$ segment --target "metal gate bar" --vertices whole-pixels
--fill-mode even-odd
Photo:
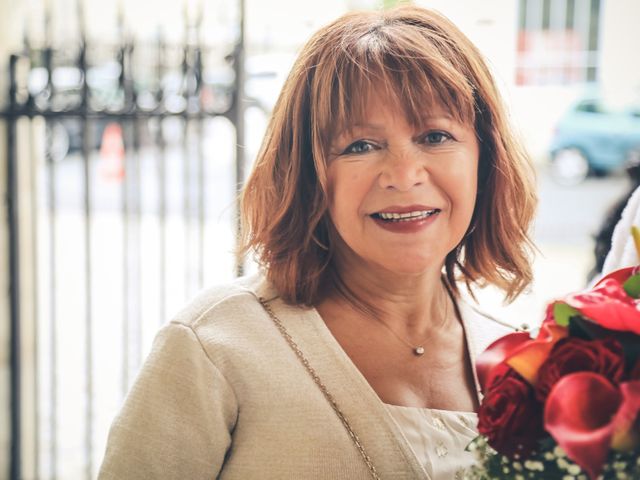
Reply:
[[[125,156],[120,194],[120,217],[122,229],[122,350],[121,395],[129,389],[132,375],[142,361],[143,340],[141,282],[143,249],[140,223],[149,208],[148,202],[143,203],[142,153],[141,140],[143,132],[150,132],[155,144],[155,178],[157,182],[157,199],[159,324],[167,320],[167,280],[169,193],[168,187],[168,146],[164,132],[166,120],[173,118],[182,119],[183,191],[182,220],[185,232],[183,240],[186,258],[184,270],[185,297],[204,285],[206,205],[206,165],[202,139],[206,120],[217,116],[226,117],[235,126],[235,192],[244,179],[244,135],[241,93],[243,54],[243,25],[240,38],[231,55],[235,77],[234,84],[229,86],[230,102],[224,111],[203,111],[202,96],[205,50],[201,45],[185,42],[182,67],[183,79],[188,79],[182,92],[186,107],[180,112],[162,109],[165,100],[163,87],[154,92],[158,108],[146,110],[139,107],[133,82],[134,44],[126,41],[121,47],[119,57],[120,71],[119,88],[123,91],[124,103],[115,111],[93,110],[88,79],[90,48],[83,34],[75,62],[82,79],[79,103],[71,108],[58,109],[51,103],[58,93],[53,80],[57,50],[51,45],[36,51],[25,44],[24,52],[10,56],[9,106],[0,115],[7,123],[7,208],[9,229],[11,414],[11,448],[10,479],[22,479],[24,474],[21,451],[23,434],[35,435],[35,465],[30,469],[39,478],[57,478],[60,473],[61,446],[59,442],[61,385],[58,377],[60,370],[61,341],[67,332],[60,328],[62,301],[57,292],[64,265],[58,259],[62,251],[60,214],[62,202],[71,201],[58,191],[62,173],[59,162],[49,148],[45,148],[42,190],[44,203],[42,229],[38,217],[37,177],[34,170],[31,231],[48,235],[45,244],[33,242],[33,278],[38,279],[39,248],[45,247],[46,257],[46,307],[38,310],[39,293],[34,289],[35,335],[48,334],[47,342],[43,344],[43,368],[38,368],[40,344],[35,336],[35,412],[23,412],[21,406],[22,380],[20,306],[20,253],[21,235],[18,212],[21,193],[19,187],[18,120],[31,120],[30,143],[35,143],[34,117],[40,117],[53,138],[59,122],[79,123],[81,189],[79,193],[81,249],[78,266],[84,283],[80,293],[83,304],[83,385],[85,400],[83,413],[83,477],[92,478],[96,475],[95,454],[96,388],[93,377],[96,366],[94,354],[97,338],[94,331],[95,277],[93,260],[98,252],[94,243],[94,179],[98,166],[95,162],[95,134],[100,135],[100,126],[108,122],[120,125]],[[47,75],[43,94],[47,101],[40,103],[31,90],[24,99],[24,86],[18,72],[19,62],[26,62],[31,69],[41,66]],[[158,39],[156,73],[162,79],[166,72],[164,61],[167,44]],[[26,414],[35,416],[36,432],[23,432],[20,419]],[[40,430],[44,425],[48,430],[48,446],[41,445]],[[49,377],[49,387],[45,391],[37,381],[41,374]],[[48,395],[45,412],[40,412],[40,394]],[[37,328],[41,313],[47,319],[42,331]],[[35,170],[35,152],[32,148],[29,165]],[[242,262],[236,261],[236,272],[242,272]],[[244,17],[244,6],[241,0],[240,19]],[[236,210],[236,230],[240,226]]]
[[[10,316],[10,365],[11,439],[11,453],[10,474],[12,479],[21,479],[20,447],[22,438],[20,424],[21,412],[21,369],[20,346],[21,341],[20,318],[20,292],[19,247],[18,186],[17,163],[10,161],[17,155],[16,138],[17,134],[16,115],[17,106],[15,102],[16,94],[16,86],[15,82],[10,82],[8,118],[7,123],[7,146],[8,154],[7,177],[7,201],[9,236],[9,271],[11,280],[9,286]],[[12,80],[15,76],[18,56],[11,54],[9,64],[9,73]]]

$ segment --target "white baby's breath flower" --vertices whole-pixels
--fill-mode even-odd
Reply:
[[[559,458],[566,457],[566,454],[563,449],[559,446],[555,446],[553,452],[555,456]]]
[[[541,461],[537,461],[528,460],[524,462],[524,466],[527,470],[536,471],[544,471],[544,465]]]
[[[613,463],[613,469],[616,471],[622,471],[626,470],[627,464],[626,462],[621,461],[617,461]]]
[[[577,475],[581,472],[581,468],[577,465],[575,464],[573,464],[569,466],[567,470],[570,475]]]

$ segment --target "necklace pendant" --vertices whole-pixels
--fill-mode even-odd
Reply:
[[[422,346],[418,346],[413,349],[414,353],[416,356],[420,356],[424,354],[425,351],[423,347]]]

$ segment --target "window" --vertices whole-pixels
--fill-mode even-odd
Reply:
[[[521,85],[569,84],[593,82],[597,81],[599,36],[600,0],[519,0],[519,16],[516,79],[516,84]]]

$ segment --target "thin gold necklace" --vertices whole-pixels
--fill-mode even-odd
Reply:
[[[416,345],[410,342],[403,338],[399,335],[389,326],[383,321],[374,315],[373,318],[386,328],[399,340],[411,348],[415,356],[421,356],[425,353],[424,344],[427,339],[431,336],[431,332]],[[447,294],[443,293],[445,300],[443,323],[446,322],[448,314],[448,307]]]

